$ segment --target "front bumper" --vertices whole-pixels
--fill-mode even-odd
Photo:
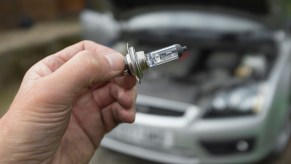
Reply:
[[[270,141],[264,134],[263,125],[264,119],[258,116],[245,117],[232,119],[200,119],[199,115],[198,108],[190,104],[182,117],[171,117],[157,116],[139,113],[137,114],[135,124],[131,125],[127,124],[122,124],[106,136],[101,145],[107,148],[123,153],[146,159],[164,163],[179,163],[184,164],[209,163],[252,163],[262,158],[271,150],[273,143],[266,141]],[[202,143],[221,143],[222,147],[224,141],[232,141],[234,144],[248,141],[248,139],[252,139],[252,145],[248,145],[248,151],[242,151],[230,152],[223,154],[214,154]],[[159,104],[165,104],[173,107],[175,102],[167,102],[159,101]],[[187,107],[187,104],[179,104],[179,106]],[[139,101],[136,103],[145,103],[140,101]],[[147,98],[146,97],[142,97],[143,100]]]
[[[191,157],[180,155],[176,155],[169,153],[165,152],[157,151],[150,149],[145,148],[130,144],[120,141],[107,137],[105,137],[102,141],[101,145],[104,147],[120,152],[130,155],[145,159],[152,160],[158,162],[165,163],[169,163],[178,164],[176,163],[183,164],[197,164],[201,162],[195,157]]]

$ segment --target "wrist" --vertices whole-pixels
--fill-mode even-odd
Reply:
[[[0,155],[0,163],[3,164],[20,163],[18,164],[27,163],[49,163],[45,157],[48,155],[45,153],[39,153],[39,151],[37,151],[46,147],[38,147],[40,148],[34,147],[35,144],[28,139],[30,138],[34,138],[33,135],[27,133],[23,133],[24,129],[28,129],[26,128],[25,128],[24,124],[14,120],[16,120],[15,112],[11,111],[8,111],[0,120]],[[50,148],[45,148],[48,149]]]
[[[13,153],[10,148],[9,144],[7,143],[11,142],[7,140],[9,140],[8,133],[9,135],[8,126],[8,125],[6,117],[7,113],[0,119],[0,146],[0,163],[3,164],[14,163],[11,156]]]

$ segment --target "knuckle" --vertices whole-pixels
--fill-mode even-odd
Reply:
[[[136,117],[135,113],[133,114],[129,117],[128,123],[134,123],[135,121],[135,115]],[[134,108],[133,110],[135,111]]]
[[[135,103],[135,100],[133,95],[134,93],[130,91],[127,91],[127,92],[123,90],[121,91],[120,91],[118,95],[118,99],[122,102],[123,102],[122,104],[126,107],[133,107]]]
[[[86,47],[94,44],[98,44],[90,40],[84,40],[82,41],[81,42],[82,46],[83,44],[84,49],[86,49]]]
[[[135,116],[134,109],[132,108],[130,109],[126,109],[128,110],[123,109],[123,113],[122,111],[120,118],[122,122],[129,123],[133,123],[135,120]]]

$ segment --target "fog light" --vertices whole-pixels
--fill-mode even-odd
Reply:
[[[248,150],[249,149],[249,145],[248,142],[247,142],[243,140],[241,141],[239,141],[236,146],[237,150],[241,152],[244,152]]]
[[[232,139],[214,140],[204,140],[200,141],[202,145],[210,154],[218,156],[228,155],[232,155],[239,154],[250,153],[254,148],[255,144],[255,140],[252,136],[252,138],[242,138]]]

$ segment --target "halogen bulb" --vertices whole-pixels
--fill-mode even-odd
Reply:
[[[164,48],[145,54],[144,51],[135,52],[135,49],[132,47],[128,47],[128,52],[125,57],[125,61],[126,67],[124,72],[136,76],[139,82],[140,82],[140,80],[143,76],[143,71],[144,71],[152,67],[172,61],[182,56],[182,54],[188,49],[184,46],[183,48],[180,44],[177,44]]]

